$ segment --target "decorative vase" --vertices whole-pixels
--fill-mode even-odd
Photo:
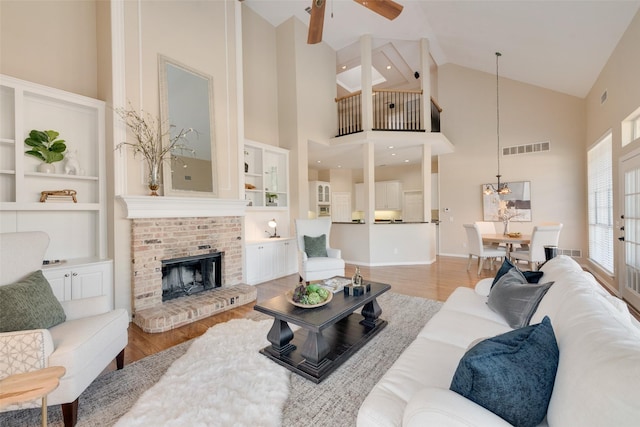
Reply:
[[[159,188],[159,164],[152,164],[150,169],[149,176],[148,186],[151,191],[150,196],[160,196],[157,192]]]
[[[244,172],[247,173],[248,173],[249,169],[249,167],[248,163],[245,162],[244,165]]]
[[[41,163],[38,168],[38,171],[44,173],[48,173],[52,174],[55,173],[55,165],[51,163]]]
[[[509,220],[505,220],[503,221],[504,227],[503,235],[508,235],[509,233]]]

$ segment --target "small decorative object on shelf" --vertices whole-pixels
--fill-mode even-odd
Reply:
[[[77,151],[66,151],[66,159],[64,169],[65,174],[70,175],[76,175],[80,176],[84,175],[84,170],[80,166],[79,162],[77,158]]]
[[[77,197],[76,199],[77,192],[74,190],[67,189],[63,190],[43,191],[41,193],[40,201],[41,203],[50,202],[69,202],[77,203]]]
[[[125,145],[132,147],[135,155],[140,154],[144,157],[148,170],[148,185],[152,196],[158,196],[157,191],[160,185],[159,173],[162,163],[171,159],[173,153],[177,151],[195,153],[187,144],[187,135],[195,130],[193,128],[183,129],[176,133],[172,131],[174,125],[169,125],[167,131],[163,132],[160,121],[146,112],[123,108],[114,110],[122,118],[138,141],[134,143],[122,142],[116,146],[116,150]],[[163,146],[163,138],[169,142]]]
[[[269,206],[278,206],[278,201],[277,203],[278,195],[275,193],[266,193],[266,205]]]
[[[249,172],[249,165],[245,160],[244,165],[244,172],[247,173]],[[247,156],[249,155],[249,152],[246,150],[244,150],[244,155]]]
[[[23,142],[31,148],[24,153],[40,159],[43,163],[38,168],[39,172],[50,173],[55,173],[55,167],[52,163],[60,161],[64,159],[64,152],[66,148],[65,140],[58,140],[59,132],[52,130],[39,131],[34,129],[30,133],[28,138]]]

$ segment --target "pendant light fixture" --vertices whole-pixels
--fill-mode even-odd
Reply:
[[[502,195],[511,193],[511,191],[506,183],[501,183],[500,164],[500,159],[501,155],[500,150],[500,119],[499,96],[499,70],[498,66],[499,58],[502,54],[500,52],[496,52],[496,95],[497,135],[497,160],[498,168],[496,177],[497,179],[497,187],[495,187],[491,184],[487,184],[483,194],[489,195],[495,193]]]

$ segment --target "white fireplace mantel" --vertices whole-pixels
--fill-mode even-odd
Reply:
[[[130,219],[141,218],[166,218],[199,217],[244,216],[246,211],[246,201],[237,199],[190,198],[186,197],[142,196],[128,196],[117,196],[117,199],[121,201],[127,210],[126,214],[126,218]]]

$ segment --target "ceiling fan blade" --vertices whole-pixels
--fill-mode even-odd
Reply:
[[[307,44],[316,44],[322,41],[323,26],[324,20],[326,0],[312,0],[311,13]]]
[[[392,20],[399,16],[403,9],[403,6],[391,0],[353,0],[360,4],[378,14],[390,20]]]

